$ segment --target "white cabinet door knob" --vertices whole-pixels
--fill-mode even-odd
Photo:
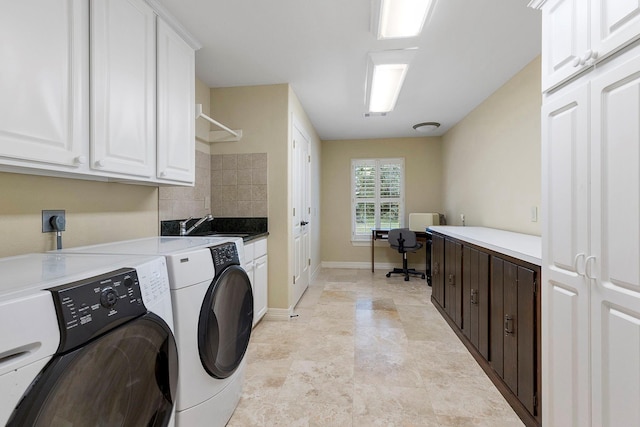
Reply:
[[[161,171],[160,173],[160,177],[165,177],[167,176],[167,172],[165,171]]]
[[[87,156],[81,155],[74,158],[74,163],[80,165],[85,164],[87,160],[86,157]]]
[[[579,67],[577,66],[581,65],[581,58],[576,56],[573,61],[572,63],[573,67]]]
[[[95,166],[101,168],[105,166],[105,162],[102,160],[98,160],[95,162]]]

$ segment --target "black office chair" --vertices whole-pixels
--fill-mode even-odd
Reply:
[[[408,268],[407,257],[407,252],[415,252],[423,246],[421,242],[417,242],[416,233],[407,228],[393,229],[389,231],[388,238],[391,248],[395,249],[403,255],[403,268],[395,268],[387,273],[385,277],[389,277],[393,274],[404,274],[404,281],[409,281],[410,275],[419,275],[423,279],[425,279],[425,274],[412,268]]]

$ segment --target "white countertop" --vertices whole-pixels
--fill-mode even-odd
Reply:
[[[431,226],[426,229],[448,236],[516,258],[541,266],[541,237],[485,227],[449,226]]]

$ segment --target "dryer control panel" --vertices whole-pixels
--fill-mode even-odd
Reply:
[[[236,245],[233,241],[219,245],[210,248],[212,254],[215,271],[216,276],[229,266],[234,265],[240,265],[239,257]]]
[[[127,321],[146,313],[147,311],[143,303],[139,282],[136,270],[131,268],[124,268],[118,270],[67,284],[48,289],[52,294],[57,314],[61,338],[58,353],[70,350],[98,336],[103,334]]]

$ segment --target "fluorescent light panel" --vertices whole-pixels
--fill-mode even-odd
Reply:
[[[378,30],[378,39],[403,38],[419,36],[432,3],[432,0],[381,0],[380,15]]]
[[[409,64],[378,64],[374,66],[371,87],[369,103],[369,112],[388,112],[393,110],[403,83],[404,78]]]

